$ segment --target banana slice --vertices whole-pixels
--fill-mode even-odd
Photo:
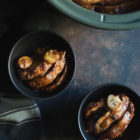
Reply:
[[[25,69],[29,68],[32,64],[33,61],[31,57],[27,56],[23,56],[18,59],[18,64],[21,69]]]
[[[44,56],[44,60],[45,60],[52,64],[53,63],[54,63],[60,59],[60,56],[58,51],[54,50],[50,50],[46,52]]]
[[[110,94],[107,98],[107,104],[110,109],[115,110],[121,103],[122,102],[118,95],[117,96]]]

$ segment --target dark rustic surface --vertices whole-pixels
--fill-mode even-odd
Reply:
[[[113,31],[101,30],[88,27],[77,22],[67,17],[53,9],[44,4],[34,8],[23,18],[21,17],[12,27],[1,39],[1,43],[0,62],[3,66],[0,70],[1,73],[3,73],[3,78],[7,80],[2,82],[1,89],[3,91],[9,91],[16,92],[9,79],[7,71],[7,61],[9,53],[14,43],[24,34],[31,31],[43,29],[53,31],[59,34],[65,38],[71,45],[74,50],[76,56],[77,66],[74,81],[66,92],[55,99],[51,100],[37,101],[40,107],[43,117],[44,136],[43,137],[44,140],[81,140],[82,138],[78,129],[77,118],[78,109],[81,102],[85,95],[87,95],[90,90],[98,85],[105,83],[118,83],[129,86],[129,87],[134,89],[136,92],[140,93],[140,81],[139,83],[140,75],[140,30],[122,31]]]

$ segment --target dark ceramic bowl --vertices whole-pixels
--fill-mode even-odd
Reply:
[[[74,53],[71,47],[65,39],[54,33],[47,31],[38,31],[36,32],[30,33],[21,38],[14,46],[11,52],[9,57],[8,68],[9,74],[12,82],[17,89],[22,93],[27,96],[34,98],[47,98],[49,99],[53,97],[56,97],[56,95],[63,93],[70,84],[74,76],[75,68],[75,58]],[[51,93],[47,92],[36,91],[26,85],[25,82],[20,79],[18,75],[16,66],[15,65],[17,58],[21,57],[22,56],[28,56],[26,55],[32,56],[35,50],[38,48],[47,46],[47,45],[51,46],[54,49],[59,49],[66,50],[66,58],[68,70],[64,80],[62,84],[60,86],[56,91]]]
[[[78,116],[78,122],[80,131],[82,135],[85,140],[96,140],[97,138],[92,134],[86,132],[84,122],[85,124],[85,120],[83,116],[84,109],[86,105],[92,101],[97,100],[101,98],[105,97],[112,93],[113,94],[121,93],[125,93],[131,99],[135,106],[135,115],[128,127],[124,133],[122,137],[121,137],[116,140],[138,140],[140,137],[140,132],[139,134],[140,126],[140,110],[139,112],[140,104],[140,97],[138,93],[137,93],[133,90],[125,86],[117,84],[105,84],[101,86],[95,87],[83,100],[80,106]]]

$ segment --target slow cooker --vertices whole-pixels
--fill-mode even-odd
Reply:
[[[105,29],[120,30],[136,29],[140,28],[140,10],[137,10],[137,11],[124,14],[119,14],[115,15],[111,14],[105,14],[97,12],[94,12],[84,8],[75,3],[71,0],[48,0],[48,2],[49,2],[58,9],[65,14],[74,19],[82,23],[93,27]]]

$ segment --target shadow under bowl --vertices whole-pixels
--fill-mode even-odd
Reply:
[[[27,34],[23,37],[16,43],[11,51],[8,62],[8,69],[10,77],[11,80],[15,87],[23,94],[29,97],[39,99],[49,99],[56,96],[61,94],[62,93],[67,89],[71,82],[74,76],[75,68],[75,56],[73,51],[71,47],[67,41],[63,38],[55,33],[53,33],[49,31],[38,31]],[[64,50],[66,50],[66,57],[67,69],[67,73],[62,84],[55,91],[51,92],[36,91],[33,89],[27,86],[24,81],[21,80],[17,72],[16,61],[19,57],[24,56],[32,56],[37,48],[46,47],[51,45],[51,49]]]
[[[105,98],[106,97],[110,94],[112,94],[125,93],[130,99],[134,104],[135,106],[135,115],[128,127],[124,133],[122,137],[116,139],[119,140],[139,140],[140,138],[140,132],[139,134],[140,126],[140,110],[139,112],[140,104],[140,97],[138,93],[137,93],[133,90],[128,87],[122,85],[116,84],[105,84],[100,86],[99,86],[93,89],[83,100],[80,106],[78,114],[78,123],[80,131],[82,135],[85,140],[97,140],[97,138],[94,134],[88,133],[86,132],[85,123],[84,112],[85,106],[89,104],[90,102],[98,100],[101,98]]]

